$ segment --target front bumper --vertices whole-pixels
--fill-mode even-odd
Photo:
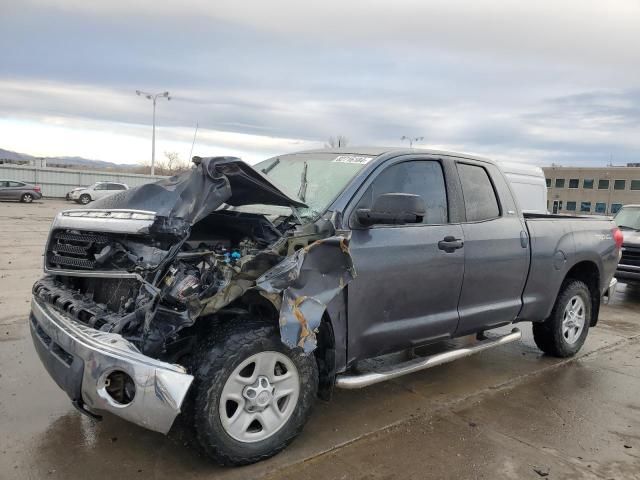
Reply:
[[[107,411],[148,429],[167,434],[176,416],[180,413],[181,406],[193,379],[181,366],[165,363],[143,355],[129,342],[117,334],[102,332],[83,325],[66,317],[51,306],[33,298],[30,326],[34,344],[41,360],[49,373],[60,387],[66,392],[75,404],[86,405],[90,410]],[[129,404],[118,403],[107,391],[107,377],[118,370],[132,377],[135,387],[135,394]]]

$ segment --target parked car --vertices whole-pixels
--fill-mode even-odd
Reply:
[[[616,278],[624,283],[640,285],[640,205],[624,205],[617,213],[614,217],[614,220],[623,233],[624,239],[622,247],[622,255],[615,274]]]
[[[517,328],[506,334],[487,331],[516,322],[533,322],[534,341],[543,352],[556,357],[572,357],[582,348],[589,330],[597,324],[600,305],[616,287],[615,272],[623,237],[611,219],[523,213],[506,176],[493,161],[462,154],[425,150],[366,149],[313,151],[283,155],[251,166],[234,157],[193,158],[197,167],[176,177],[137,187],[115,198],[97,201],[91,209],[62,212],[54,219],[45,252],[45,276],[34,284],[30,326],[36,350],[49,373],[82,413],[95,417],[103,410],[152,430],[167,433],[182,409],[188,412],[185,421],[208,456],[225,465],[253,463],[281,451],[301,432],[317,398],[330,399],[332,388],[361,388],[518,340],[522,335]],[[369,371],[353,368],[363,360],[473,334],[476,341],[438,353]]]
[[[108,182],[99,182],[87,187],[75,189],[68,193],[70,199],[79,203],[85,205],[95,200],[100,199],[118,192],[129,188],[126,184],[122,183]]]
[[[40,186],[29,184],[25,182],[12,180],[0,180],[0,200],[17,200],[25,203],[29,203],[42,198],[42,195]]]

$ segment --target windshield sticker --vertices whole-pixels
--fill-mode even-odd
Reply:
[[[355,164],[366,165],[371,161],[373,157],[362,156],[346,155],[342,155],[335,158],[332,162],[339,163],[344,163]]]

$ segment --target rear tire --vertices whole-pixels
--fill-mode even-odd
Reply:
[[[89,194],[83,194],[79,197],[79,201],[82,205],[86,205],[91,202],[91,198]]]
[[[33,195],[29,193],[24,193],[21,198],[21,202],[26,203],[32,203],[34,199]]]
[[[587,336],[592,317],[592,304],[591,293],[587,285],[583,281],[568,279],[563,285],[557,298],[550,316],[546,321],[533,324],[533,334],[536,345],[546,354],[561,358],[572,357],[582,348]]]
[[[222,465],[245,465],[271,457],[289,445],[302,430],[312,411],[318,388],[318,370],[314,355],[305,355],[301,348],[290,349],[281,342],[277,328],[260,322],[246,320],[241,323],[232,322],[219,326],[199,349],[192,359],[195,378],[187,418],[193,418],[198,443],[207,455]]]

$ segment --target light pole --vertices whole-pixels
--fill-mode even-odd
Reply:
[[[154,94],[145,92],[144,91],[136,90],[136,94],[139,96],[143,96],[148,99],[152,100],[153,106],[153,119],[152,142],[152,152],[151,171],[151,175],[155,175],[155,147],[156,111],[156,102],[158,98],[165,98],[169,101],[171,98],[168,91],[163,92]]]
[[[410,148],[412,148],[414,142],[418,142],[423,140],[425,138],[423,137],[413,137],[403,136],[402,135],[401,140],[408,140],[410,145]]]

